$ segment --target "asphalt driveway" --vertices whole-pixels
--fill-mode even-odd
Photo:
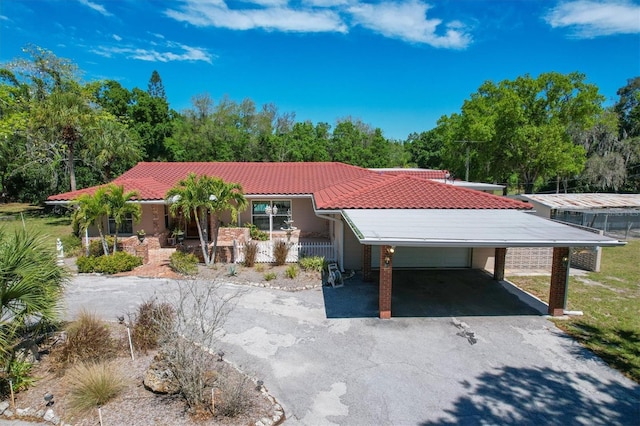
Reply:
[[[456,280],[454,274],[438,278],[394,280],[394,314],[404,313],[388,321],[375,318],[377,286],[349,280],[344,288],[325,288],[292,293],[275,290],[226,284],[221,288],[227,295],[241,291],[236,307],[226,322],[220,344],[228,359],[261,380],[285,410],[286,424],[317,425],[541,424],[607,424],[636,425],[640,423],[640,386],[611,369],[560,331],[552,324],[497,286],[473,285],[473,277]],[[88,309],[108,320],[135,309],[137,304],[155,294],[170,298],[178,286],[175,282],[127,277],[77,276],[67,291],[67,316],[72,317],[81,309]],[[454,303],[465,289],[469,292],[464,303]],[[460,286],[451,283],[466,281],[470,284]]]

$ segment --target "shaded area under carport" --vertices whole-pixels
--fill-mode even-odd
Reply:
[[[458,270],[393,270],[392,300],[394,317],[428,317],[473,316],[541,315],[541,314],[507,291],[489,275],[483,271],[470,269]],[[327,318],[349,318],[378,317],[379,286],[377,281],[363,282],[359,274],[345,281],[345,285],[339,288],[323,287],[325,310]]]

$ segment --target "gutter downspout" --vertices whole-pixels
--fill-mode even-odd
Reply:
[[[344,272],[344,226],[341,220],[337,218],[330,216],[318,214],[314,208],[315,215],[320,218],[328,220],[333,221],[335,225],[336,237],[338,244],[338,262],[341,272]]]

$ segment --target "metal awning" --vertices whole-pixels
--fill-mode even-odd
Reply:
[[[390,245],[424,247],[577,247],[614,246],[626,244],[617,240],[546,219],[519,210],[491,210],[471,209],[467,210],[433,209],[370,209],[366,210],[349,209],[341,211],[343,216],[361,243],[371,245]]]

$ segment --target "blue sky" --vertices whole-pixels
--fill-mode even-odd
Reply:
[[[153,1],[137,0],[2,0],[0,4],[0,62],[5,62],[22,55],[21,50],[28,42],[49,49],[59,56],[71,59],[84,71],[84,80],[115,79],[126,87],[146,89],[152,70],[160,72],[171,107],[179,111],[189,107],[193,95],[208,93],[216,102],[225,95],[236,101],[249,97],[258,104],[275,103],[281,113],[294,112],[298,121],[327,122],[334,125],[338,118],[350,116],[382,129],[388,138],[405,139],[409,133],[432,129],[440,116],[458,112],[462,104],[485,80],[497,81],[552,71],[585,73],[589,82],[597,85],[610,104],[616,99],[616,91],[631,78],[640,75],[640,1],[472,0],[427,1],[415,0],[255,0],[236,1],[212,0]]]

